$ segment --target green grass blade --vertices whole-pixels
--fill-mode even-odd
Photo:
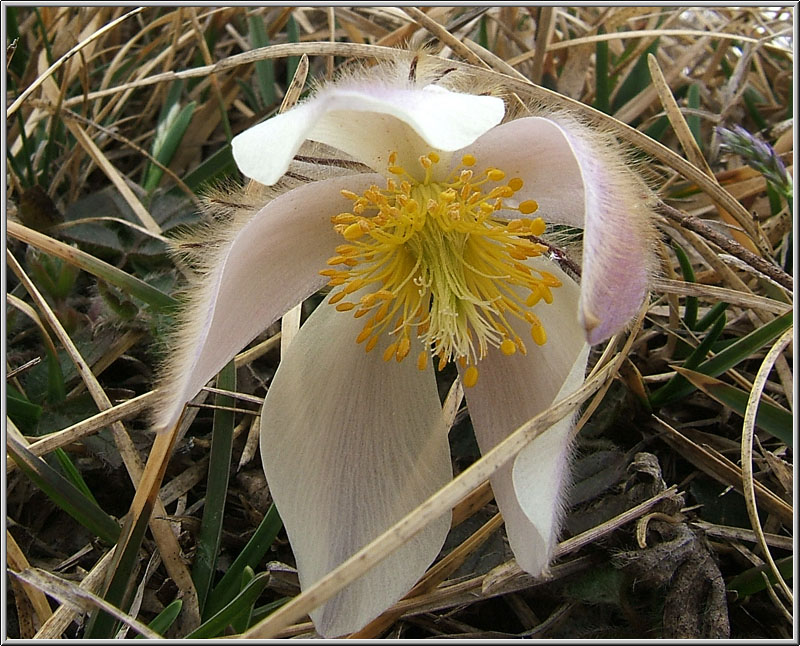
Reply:
[[[103,598],[116,607],[126,610],[130,600],[131,582],[139,556],[139,549],[149,524],[149,514],[143,514],[138,517],[134,526],[122,533],[116,547],[117,551],[112,566],[112,573]],[[90,617],[84,636],[87,640],[111,639],[116,632],[118,623],[116,619],[104,611],[96,610]]]
[[[740,599],[764,590],[767,586],[761,573],[765,574],[773,585],[777,584],[774,574],[768,564],[749,569],[730,580],[727,585],[727,589],[737,592]],[[793,576],[793,557],[789,556],[775,561],[779,572],[785,580],[791,580]]]
[[[233,158],[231,145],[227,144],[211,155],[183,178],[184,183],[195,193],[204,185],[215,181],[227,175],[237,172],[237,168]]]
[[[236,617],[240,616],[243,609],[251,608],[260,595],[267,583],[270,575],[268,572],[262,572],[255,577],[232,601],[221,610],[212,616],[186,637],[190,639],[206,639],[221,635],[225,629]]]
[[[299,43],[299,30],[297,22],[292,14],[287,21],[286,30],[288,42],[293,43]],[[300,58],[299,56],[291,56],[287,58],[287,66],[286,87],[289,87],[294,78],[299,64]]]
[[[680,375],[711,397],[743,417],[748,403],[749,393],[712,377],[694,371],[681,368],[676,368]],[[789,446],[793,446],[793,416],[791,412],[783,408],[762,400],[759,405],[755,423],[762,429],[774,437],[782,441]]]
[[[718,319],[723,312],[728,308],[729,304],[724,302],[719,302],[712,306],[705,315],[698,320],[693,331],[704,331]]]
[[[225,574],[209,596],[206,607],[206,614],[212,614],[218,612],[234,598],[238,592],[242,574],[247,567],[255,568],[270,548],[282,526],[282,522],[278,514],[277,508],[272,504],[253,535],[228,569]]]
[[[241,610],[240,615],[231,620],[231,624],[236,635],[244,632],[249,627],[253,611],[253,605],[246,605]],[[255,577],[255,573],[253,569],[249,567],[246,567],[243,572],[240,586],[243,591],[247,586]]]
[[[164,121],[157,126],[156,135],[154,140],[152,154],[155,159],[164,166],[169,166],[188,128],[197,103],[193,101],[178,111],[177,103],[167,115]],[[157,187],[164,173],[163,169],[151,163],[144,184],[144,190],[148,193],[152,193]]]
[[[695,368],[697,372],[713,377],[717,377],[747,358],[775,339],[792,325],[793,317],[793,312],[790,311],[757,329],[728,346],[714,357],[696,366],[689,366],[688,359],[684,367]],[[668,397],[658,401],[658,405],[681,399],[694,391],[696,386],[685,380],[672,389]],[[655,405],[651,396],[651,404]]]
[[[679,262],[683,276],[685,282],[696,282],[695,275],[690,260],[682,247],[673,241],[673,247]],[[685,307],[683,320],[689,330],[693,330],[697,322],[698,304],[698,299],[694,296],[687,296],[685,302]]]
[[[274,63],[272,59],[254,62],[259,97],[261,101],[262,108],[267,108],[275,104],[278,100],[275,88]],[[257,15],[252,15],[248,17],[248,21],[251,44],[254,49],[269,46],[270,42],[264,24],[263,16]]]
[[[232,450],[234,423],[234,413],[229,410],[215,409],[205,502],[202,522],[198,537],[195,561],[192,574],[197,591],[202,615],[216,569],[216,563],[220,542],[225,501],[227,493]],[[230,362],[218,375],[217,388],[232,391],[236,389],[236,375],[234,363]],[[216,404],[221,407],[233,407],[236,403],[229,396],[217,395]]]
[[[54,454],[66,478],[91,501],[99,507],[99,505],[94,497],[85,481],[65,451],[60,448],[56,448]]]
[[[120,525],[71,482],[51,467],[43,460],[34,455],[18,440],[10,434],[7,438],[7,451],[20,468],[54,503],[87,529],[106,543],[113,544],[120,536]]]
[[[683,367],[689,369],[693,369],[705,359],[712,346],[718,340],[725,328],[727,322],[726,317],[723,312],[703,339],[684,361]],[[650,403],[651,407],[658,407],[671,400],[679,390],[683,386],[688,383],[682,375],[676,374],[665,384],[650,396]]]
[[[176,599],[166,606],[147,626],[155,632],[162,635],[171,627],[181,610],[183,603],[181,599]],[[145,638],[139,634],[134,638],[139,639]]]

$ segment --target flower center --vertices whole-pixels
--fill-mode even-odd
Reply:
[[[388,178],[385,190],[373,185],[361,195],[343,189],[342,194],[353,202],[352,211],[332,217],[334,228],[346,239],[320,273],[329,278],[329,285],[337,289],[328,300],[341,312],[354,310],[354,317],[365,317],[364,327],[356,340],[370,352],[384,333],[397,337],[384,352],[383,359],[401,361],[409,354],[412,334],[427,347],[416,359],[420,371],[426,368],[429,352],[439,359],[439,369],[455,359],[464,369],[464,386],[474,386],[478,377],[477,362],[485,356],[490,345],[506,355],[528,351],[508,319],[515,317],[529,325],[532,339],[538,346],[546,343],[546,333],[540,319],[529,310],[539,301],[553,302],[551,289],[562,285],[554,275],[528,266],[524,261],[546,252],[548,248],[528,238],[545,232],[544,220],[521,217],[509,221],[496,217],[499,210],[514,210],[525,216],[537,211],[536,201],[513,202],[512,198],[524,185],[518,177],[501,184],[506,173],[491,167],[478,176],[470,168],[477,162],[472,155],[464,155],[458,168],[443,182],[433,181],[433,169],[440,157],[433,152],[419,158],[425,180],[417,181],[396,163],[396,152],[390,155],[389,172],[397,178]],[[360,290],[366,291],[357,301],[344,299]]]

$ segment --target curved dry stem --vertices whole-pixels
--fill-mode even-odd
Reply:
[[[743,490],[747,510],[752,527],[756,534],[759,545],[770,568],[786,598],[793,604],[794,597],[779,571],[775,562],[770,553],[758,515],[757,503],[755,496],[752,461],[754,432],[758,407],[769,373],[780,355],[793,338],[793,327],[790,327],[774,344],[765,357],[756,375],[752,389],[749,395],[743,423],[741,453]]]

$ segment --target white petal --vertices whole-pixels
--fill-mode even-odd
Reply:
[[[453,151],[468,145],[502,120],[505,108],[502,100],[496,97],[467,95],[453,92],[434,86],[418,89],[395,87],[379,82],[368,84],[351,82],[331,85],[319,91],[315,97],[285,113],[274,117],[243,132],[232,140],[234,158],[241,171],[247,176],[267,185],[274,184],[285,172],[304,140],[309,139],[333,146],[381,173],[387,170],[389,152],[398,152],[398,163],[405,166],[409,172],[416,172],[419,156],[434,150]]]
[[[578,161],[561,128],[553,121],[539,117],[527,117],[504,123],[483,135],[464,151],[473,154],[477,160],[473,169],[478,174],[490,166],[505,171],[507,178],[518,177],[524,181],[523,189],[514,196],[520,200],[535,199],[540,206],[535,215],[553,223],[560,223],[583,228],[585,207],[584,181]]]
[[[583,381],[589,349],[575,315],[579,294],[578,286],[552,263],[537,258],[530,262],[558,276],[564,286],[553,290],[554,302],[548,306],[541,302],[533,310],[543,323],[548,337],[543,347],[527,342],[528,355],[517,353],[509,357],[494,351],[478,364],[480,378],[474,387],[465,389],[470,414],[481,451],[487,452],[525,422],[550,406],[556,399],[573,391]],[[509,463],[490,478],[495,498],[504,517],[510,544],[521,567],[536,576],[546,569],[555,545],[561,513],[561,503],[568,465],[567,444],[572,423],[571,416],[556,424],[523,449],[513,463]],[[524,338],[530,338],[527,330],[520,326],[515,330]]]
[[[477,158],[476,171],[488,166],[501,167],[509,178],[515,176],[524,180],[524,186],[516,196],[519,200],[534,199],[540,204],[536,214],[549,222],[566,224],[584,229],[582,275],[582,291],[579,312],[589,344],[599,343],[622,329],[636,314],[646,295],[650,272],[652,228],[646,187],[625,165],[625,161],[612,140],[562,115],[555,120],[537,117],[523,118],[501,125],[481,137],[467,150]]]
[[[418,371],[414,352],[401,363],[381,360],[386,340],[368,353],[354,341],[364,322],[323,302],[301,328],[282,361],[267,394],[261,420],[261,453],[269,488],[288,533],[297,564],[302,588],[307,588],[417,506],[452,478],[449,451],[433,370]],[[318,632],[328,638],[358,630],[408,592],[439,553],[450,525],[450,513],[431,522],[421,533],[311,614]]]
[[[162,386],[163,393],[156,422],[158,428],[167,428],[176,422],[183,405],[241,349],[285,312],[322,286],[327,280],[318,274],[343,238],[333,230],[329,217],[350,208],[352,203],[338,193],[343,186],[359,192],[374,182],[383,181],[381,176],[370,174],[322,181],[300,187],[279,196],[262,209],[238,232],[227,250],[220,253],[218,260],[201,285],[195,289]]]

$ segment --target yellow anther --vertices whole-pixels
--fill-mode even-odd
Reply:
[[[501,181],[505,178],[505,174],[502,170],[491,168],[486,171],[487,177],[492,181]]]
[[[336,310],[342,312],[349,311],[355,308],[355,303],[345,301],[340,303],[336,305]]]
[[[420,164],[423,168],[428,169],[432,167],[434,162],[427,156],[420,156],[419,161]]]
[[[418,356],[416,363],[418,370],[423,371],[426,369],[428,361],[429,354],[427,350],[422,350]]]
[[[323,269],[325,270],[320,270],[318,273],[323,276],[329,277],[333,277],[337,274],[339,270],[331,269]]]
[[[537,316],[536,321],[531,328],[531,334],[532,338],[537,345],[541,346],[545,344],[547,339],[546,332],[544,327],[541,322]]]
[[[344,285],[347,281],[347,277],[337,276],[330,279],[327,286],[334,287]]]
[[[471,180],[473,176],[473,171],[471,170],[465,169],[460,172],[459,181],[465,184]]]
[[[462,156],[461,161],[462,165],[467,166],[473,166],[476,162],[476,158],[471,154],[466,154]]]
[[[437,163],[441,160],[439,156],[436,152],[432,151],[428,153],[428,157],[433,163]]]
[[[329,259],[326,263],[328,265],[332,266],[340,264],[343,264],[346,258],[340,255],[339,256],[335,256]]]
[[[552,293],[547,285],[542,284],[540,287],[541,294],[543,299],[547,304],[551,304],[553,302],[553,298]]]
[[[347,226],[343,233],[344,238],[351,241],[356,240],[362,237],[365,233],[359,221]]]
[[[379,339],[379,336],[375,335],[370,338],[365,347],[365,352],[370,352],[376,345]]]
[[[524,184],[523,179],[516,177],[509,180],[508,185],[514,192],[520,191]]]
[[[438,357],[437,371],[442,371],[446,366],[447,365],[447,361],[446,357],[442,354],[441,354]]]
[[[383,357],[383,361],[388,362],[394,356],[397,349],[397,342],[393,342],[388,346],[384,352]]]
[[[340,194],[344,197],[350,200],[356,200],[360,197],[355,193],[346,189],[342,189],[341,191],[340,189]]]
[[[465,371],[463,375],[463,383],[464,387],[469,388],[474,387],[478,380],[478,368],[474,365],[470,365]]]
[[[386,301],[378,310],[376,313],[375,318],[378,323],[384,320],[388,314],[391,306],[391,301]]]
[[[532,289],[530,294],[525,301],[525,305],[528,307],[532,307],[542,299],[542,295],[538,285]]]
[[[527,200],[522,202],[521,202],[518,208],[521,213],[527,215],[533,213],[538,210],[538,203],[534,200]]]
[[[366,325],[359,334],[356,339],[356,342],[359,344],[365,341],[369,337],[373,330],[372,326]]]
[[[560,287],[562,284],[560,280],[554,275],[547,271],[541,270],[538,272],[548,287]]]
[[[340,255],[345,256],[354,255],[358,253],[358,248],[352,245],[342,244],[344,245],[339,245],[335,248],[335,252]]]
[[[342,291],[346,294],[351,294],[356,291],[362,288],[366,283],[366,281],[362,279],[356,279],[349,283]]]
[[[406,173],[405,169],[401,166],[397,166],[393,165],[388,167],[388,171],[393,174],[398,175],[402,175]]]
[[[409,353],[410,349],[410,339],[407,337],[402,337],[397,344],[396,357],[397,362],[401,362]]]
[[[332,304],[336,304],[344,298],[345,294],[342,290],[330,296],[328,303]]]
[[[546,228],[546,224],[542,218],[537,218],[531,221],[530,230],[533,235],[539,236],[543,234]]]
[[[354,318],[360,318],[367,314],[372,310],[368,308],[362,308],[358,310],[353,314]]]
[[[511,356],[515,353],[517,348],[515,342],[507,338],[502,341],[500,345],[500,349],[503,354],[507,356]]]
[[[519,219],[515,219],[508,222],[506,228],[510,232],[514,232],[522,230],[524,226],[524,222]]]
[[[389,156],[388,161],[390,165],[392,165],[396,164],[397,157],[397,153],[396,151],[392,151]]]

